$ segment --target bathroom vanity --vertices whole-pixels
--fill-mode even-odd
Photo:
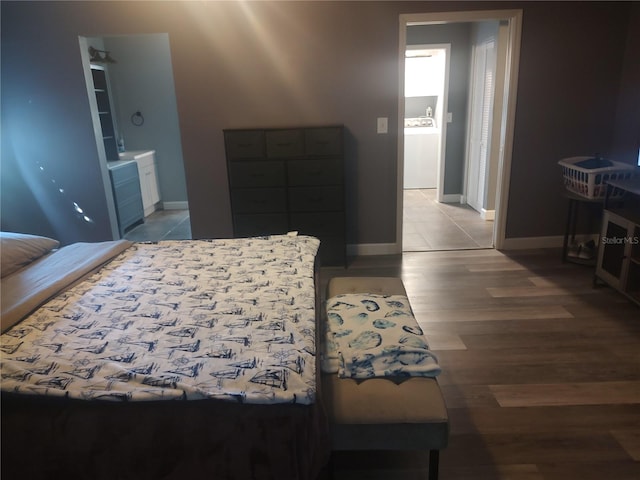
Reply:
[[[119,232],[121,237],[132,227],[144,221],[144,217],[139,175],[137,163],[131,160],[109,161],[109,169],[118,222]]]
[[[121,160],[108,162],[109,169],[117,215],[120,234],[122,236],[131,228],[139,223],[144,222],[144,218],[155,211],[160,201],[159,188],[158,189],[154,149],[144,151],[131,151],[118,154]]]
[[[158,207],[160,200],[160,196],[157,177],[157,172],[155,156],[155,150],[142,150],[138,151],[129,151],[119,154],[120,160],[132,160],[137,164],[140,180],[140,185],[144,214],[145,217],[154,212]]]

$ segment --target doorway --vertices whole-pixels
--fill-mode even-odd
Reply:
[[[499,22],[506,32],[502,51],[504,66],[502,88],[496,93],[491,112],[492,142],[487,145],[488,158],[495,159],[495,221],[490,223],[490,244],[484,247],[502,248],[505,237],[508,191],[516,91],[522,13],[518,10],[505,11],[455,12],[446,12],[426,14],[409,14],[400,16],[400,61],[399,131],[403,131],[405,118],[405,58],[408,47],[407,37],[409,27],[418,25],[439,28],[443,25],[468,24],[491,21]],[[441,187],[436,196],[440,212],[453,209],[467,202],[468,184],[465,180],[471,176],[470,167],[464,161],[465,153],[456,155],[459,166],[450,162],[450,156],[443,154],[439,175],[442,182]],[[404,135],[400,135],[398,145],[398,174],[397,251],[403,252],[405,217],[405,150],[407,146]],[[443,122],[447,127],[447,122],[457,122],[453,127],[469,129],[470,119],[467,113],[452,115],[451,110],[445,109]],[[453,244],[448,247],[444,246],[435,249],[473,248],[466,245],[461,246]],[[443,134],[442,149],[446,152],[446,138]],[[465,139],[462,143],[466,144],[463,150],[469,150],[469,140]],[[438,231],[444,228],[432,225],[430,231]],[[486,185],[488,177],[481,181]],[[466,207],[476,215],[475,211]]]
[[[179,124],[168,33],[155,34],[109,35],[91,37],[79,37],[79,41],[95,130],[99,132],[106,113],[94,97],[94,80],[90,70],[99,67],[106,75],[111,106],[110,124],[113,138],[109,149],[105,137],[96,139],[114,239],[127,238],[139,241],[154,241],[171,238],[191,238],[187,193]],[[123,202],[118,203],[112,190],[111,170],[123,161],[133,161],[138,167],[142,212],[135,208],[135,222],[127,222],[127,228],[122,232],[120,219]]]

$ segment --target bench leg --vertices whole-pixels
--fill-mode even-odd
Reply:
[[[439,456],[439,450],[430,450],[429,455],[429,465],[428,480],[438,480]]]

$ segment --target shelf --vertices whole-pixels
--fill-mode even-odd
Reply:
[[[608,187],[601,231],[601,238],[596,269],[596,277],[602,280],[625,295],[634,302],[640,305],[640,207],[640,182],[637,178],[630,180],[617,180],[608,182],[609,187],[614,187],[625,192],[624,196],[612,203],[608,197],[612,189]]]
[[[626,191],[634,195],[640,196],[640,178],[633,178],[631,179],[611,180],[607,180],[607,184],[612,186]]]
[[[607,211],[624,218],[636,224],[640,224],[640,212],[633,208],[626,208],[607,208]]]
[[[94,93],[96,100],[98,113],[107,161],[118,160],[118,154],[115,131],[116,132],[112,110],[112,105],[109,96],[107,74],[104,68],[91,65],[91,69],[94,85]]]

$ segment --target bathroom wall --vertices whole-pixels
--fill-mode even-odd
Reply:
[[[139,35],[113,36],[104,37],[104,47],[118,63],[109,65],[109,71],[120,133],[124,138],[125,150],[155,150],[159,185],[162,201],[164,208],[188,208],[187,194],[179,123],[170,50],[170,40],[167,34],[144,34]],[[140,111],[145,122],[141,125],[136,126],[130,117]]]

